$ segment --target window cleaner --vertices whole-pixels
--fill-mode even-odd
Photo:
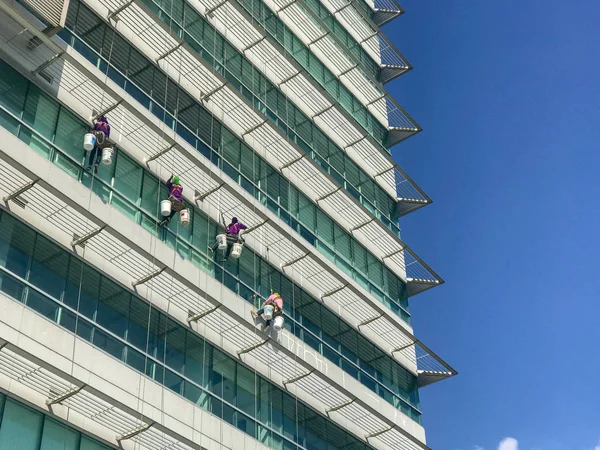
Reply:
[[[94,166],[94,173],[98,173],[98,166],[101,161],[107,165],[111,164],[114,151],[109,141],[110,133],[110,126],[106,117],[103,114],[96,122],[91,133],[86,134],[84,138],[84,148],[90,152],[86,169],[89,170]]]
[[[167,186],[169,190],[169,198],[165,200],[161,201],[161,214],[168,217],[161,222],[160,227],[168,224],[173,216],[178,212],[186,211],[187,213],[185,218],[182,217],[183,221],[186,217],[188,221],[183,224],[189,223],[189,213],[183,200],[183,188],[180,183],[180,177],[178,176],[171,175],[167,182]]]
[[[248,228],[245,224],[241,223],[236,217],[232,217],[230,225],[225,226],[226,234],[221,234],[217,235],[215,244],[209,249],[214,253],[216,249],[227,250],[223,261],[227,261],[230,254],[235,258],[239,258],[242,250],[244,241],[240,234],[244,230]],[[221,215],[222,224],[225,225],[224,217]]]
[[[272,321],[275,331],[280,331],[283,327],[284,323],[283,310],[283,300],[279,293],[274,292],[265,301],[262,306],[258,311],[252,311],[251,314],[254,319],[261,315],[265,321],[263,329],[264,332],[268,332]]]

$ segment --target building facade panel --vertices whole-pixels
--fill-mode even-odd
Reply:
[[[397,230],[395,201],[314,124],[328,114],[307,115],[285,97],[294,91],[280,89],[210,23],[225,1],[201,13],[184,1],[167,5],[148,1],[96,2],[71,2],[65,27],[53,36],[42,17],[21,4],[1,3],[0,114],[0,271],[0,410],[8,411],[7,421],[0,420],[0,440],[43,449],[61,441],[64,448],[182,449],[427,449],[418,396],[419,387],[457,373],[416,339],[409,324],[408,297],[443,281],[386,227],[379,244],[372,241],[386,223]],[[251,226],[241,255],[227,259],[208,249],[222,231],[221,216],[238,216]],[[93,123],[104,115],[111,124],[112,156],[105,165],[89,170],[83,140]],[[164,181],[172,174],[182,177],[189,222],[163,224],[159,203],[170,195]],[[284,329],[264,331],[251,313],[274,291],[284,298]],[[12,424],[18,415],[31,417],[32,431],[25,438]],[[336,40],[347,31],[337,28]],[[390,236],[390,254],[384,236]]]

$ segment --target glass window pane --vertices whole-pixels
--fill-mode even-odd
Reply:
[[[159,196],[159,182],[157,178],[153,176],[148,172],[144,172],[144,173],[141,197],[141,206],[143,210],[153,215],[153,217],[158,217],[160,200],[163,200]]]
[[[145,373],[146,361],[146,356],[139,352],[129,347],[125,347],[125,362],[131,367],[141,373]]]
[[[296,411],[298,406],[297,400],[293,397],[284,392],[283,395],[283,403],[282,407],[283,415],[283,432],[284,436],[291,440],[295,442],[297,438],[297,432],[296,421],[297,415]]]
[[[30,282],[56,299],[61,299],[66,280],[69,256],[65,251],[58,246],[42,236],[38,235],[36,241],[29,278]]]
[[[87,321],[80,318],[77,322],[76,334],[89,342],[92,342],[93,335],[94,331],[94,327]]]
[[[29,288],[26,303],[30,308],[47,318],[53,321],[57,321],[59,308],[58,304],[45,296]]]
[[[165,370],[164,385],[179,395],[183,395],[183,380],[180,376],[169,370]]]
[[[0,109],[0,126],[4,128],[16,136],[20,126],[19,122],[4,111]]]
[[[94,440],[89,438],[86,436],[82,436],[80,447],[80,450],[111,450],[111,448],[100,443]]]
[[[80,434],[66,425],[55,421],[46,417],[43,429],[43,435],[40,450],[78,450],[79,438]]]
[[[235,361],[234,361],[222,352],[216,349],[213,349],[212,371],[211,378],[211,390],[218,396],[223,398],[233,404],[235,385],[234,381],[235,377]]]
[[[138,217],[138,211],[134,204],[133,204],[122,196],[118,194],[113,192],[112,200],[111,202],[115,208],[116,208],[120,211],[125,215],[137,223]]]
[[[96,322],[100,325],[116,335],[120,337],[125,337],[125,333],[128,325],[128,320],[130,297],[129,293],[106,277],[102,278],[97,311]]]
[[[237,387],[236,398],[236,406],[245,412],[253,416],[255,413],[255,399],[256,395],[255,382],[255,373],[238,364],[236,382]]]
[[[125,358],[125,352],[124,354],[125,345],[113,337],[101,330],[94,326],[93,339],[93,344],[119,360],[124,362]]]
[[[212,235],[212,228],[213,228],[205,215],[199,211],[195,210],[192,225],[192,230],[191,241],[193,245],[202,251],[206,252],[207,245],[212,245],[212,242],[210,242]]]
[[[148,325],[150,309],[149,305],[138,298],[132,295],[130,307],[127,335],[127,341],[142,351],[146,350],[148,330]]]
[[[51,158],[52,151],[52,147],[41,138],[30,130],[22,126],[19,132],[19,139],[20,139],[38,153],[47,159]]]
[[[38,88],[34,85],[30,85],[23,115],[24,122],[31,126],[38,133],[46,138],[52,140],[59,112],[59,106],[55,101],[45,94]]]
[[[98,173],[93,175],[91,172],[84,171],[81,180],[83,185],[92,190],[95,194],[101,198],[104,203],[108,203],[110,200],[112,182],[114,171],[114,164],[109,166],[102,164],[100,164]]]
[[[0,61],[0,71],[2,75],[0,78],[0,104],[8,110],[19,117],[20,117],[24,103],[27,90],[29,84],[27,80],[23,77],[7,63],[1,60]]]
[[[65,109],[63,107],[60,111],[55,140],[55,144],[61,148],[66,153],[77,161],[82,161],[85,151],[83,147],[83,137],[88,131],[88,127],[81,121]]]
[[[69,311],[64,308],[60,308],[58,315],[59,315],[58,319],[58,323],[69,331],[74,333],[76,330],[76,315]]]
[[[18,276],[25,278],[33,250],[36,233],[31,229],[15,219],[7,213],[2,213],[0,220],[0,264]]]
[[[43,415],[32,410],[8,398],[5,405],[4,412],[0,429],[0,449],[38,450],[40,441],[40,437]]]
[[[79,162],[74,162],[69,158],[65,155],[58,151],[54,155],[54,163],[66,173],[73,178],[80,180],[81,170],[79,166],[78,167]]]
[[[95,320],[101,280],[101,276],[96,271],[84,264],[79,272],[77,272],[77,264],[73,264],[73,268],[72,275],[80,285],[80,293],[78,288],[75,298],[75,303],[74,307],[79,308],[79,312],[90,319]],[[77,302],[77,294],[81,295]]]
[[[298,215],[299,221],[311,231],[315,230],[316,207],[308,198],[301,194],[299,194],[299,213]]]
[[[208,361],[210,354],[208,345],[205,345],[205,340],[191,333],[187,335],[186,344],[186,352],[185,376],[194,381],[203,387],[207,386],[206,382],[208,373]]]
[[[160,361],[164,361],[165,343],[164,338],[166,330],[166,317],[155,309],[151,309],[149,325],[148,352],[149,354]]]
[[[25,285],[15,279],[11,276],[0,271],[0,292],[2,292],[18,301],[23,301],[23,294],[25,287]]]
[[[142,167],[135,162],[123,152],[119,152],[115,162],[115,174],[114,187],[121,195],[135,204],[139,206],[141,199],[140,197],[142,185],[143,171]]]
[[[187,331],[183,327],[173,320],[169,319],[166,334],[166,344],[165,365],[179,373],[183,373],[185,361],[185,344]]]

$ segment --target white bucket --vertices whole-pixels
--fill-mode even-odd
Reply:
[[[92,133],[86,133],[84,137],[84,141],[83,145],[85,150],[89,151],[93,150],[94,147],[96,142],[96,136]]]
[[[240,243],[234,243],[232,248],[231,255],[234,258],[239,258],[241,254],[243,247],[244,246]]]
[[[264,307],[263,318],[266,320],[270,320],[273,316],[274,311],[274,307],[271,305],[267,305],[265,306]]]
[[[181,224],[184,225],[188,225],[190,221],[190,214],[189,209],[184,209],[180,211],[180,216]]]
[[[105,165],[111,165],[112,163],[112,159],[114,151],[112,147],[107,147],[102,150],[102,163]]]
[[[167,199],[166,200],[162,200],[160,204],[162,217],[163,216],[169,216],[171,211],[171,201]]]
[[[218,249],[223,251],[227,249],[227,236],[224,234],[220,234],[216,236],[216,237],[218,244]]]
[[[283,328],[284,324],[284,317],[281,315],[274,318],[273,325],[274,330],[279,331]]]

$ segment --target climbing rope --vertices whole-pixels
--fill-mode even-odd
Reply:
[[[77,259],[80,263],[79,284],[77,294],[77,301],[75,319],[75,326],[73,336],[73,342],[71,356],[70,375],[74,377],[75,361],[75,354],[77,343],[79,328],[80,324],[79,315],[81,304],[82,292],[84,284],[83,275],[84,277],[84,270],[86,266],[85,261],[87,246],[83,246],[83,250],[81,254],[81,260]],[[113,33],[109,51],[108,59],[104,76],[104,84],[106,87],[108,80],[108,71],[110,66],[114,45],[115,37],[115,33]],[[90,211],[92,198],[94,191],[95,174],[92,171],[88,198],[87,211]],[[102,93],[100,101],[100,112],[104,111],[105,103],[105,97],[106,93],[105,89],[101,89]],[[89,228],[91,220],[87,214],[83,235]],[[90,156],[84,151],[84,156],[83,164],[86,165],[86,159]],[[70,263],[67,275],[68,277],[71,267]],[[99,290],[97,294],[100,295],[101,286],[98,286]],[[64,424],[65,430],[67,429],[66,421]],[[82,175],[82,180],[85,175],[85,171]],[[65,442],[63,448],[68,444]],[[95,150],[100,152],[100,149]]]
[[[78,294],[77,303],[77,313],[80,309],[81,294],[83,282],[83,272],[85,265],[82,261],[80,273]],[[107,68],[105,74],[105,85],[107,84],[108,76],[108,67],[110,66],[115,36],[113,32],[112,40],[110,47]],[[92,173],[92,182],[90,186],[89,191],[87,210],[90,211],[93,192],[94,179],[96,179]],[[73,337],[74,341],[71,360],[71,371],[70,375],[73,375],[75,352],[75,343],[77,336],[75,333]],[[100,103],[101,112],[104,109],[105,91],[103,88]],[[83,250],[81,256],[82,260],[85,261],[85,254],[87,246],[83,246]],[[79,324],[79,314],[76,314],[75,324],[76,331]],[[86,223],[86,230],[88,229],[90,222],[90,218],[87,216]],[[84,151],[84,158],[88,156]],[[84,160],[84,166],[85,164],[85,159]]]

